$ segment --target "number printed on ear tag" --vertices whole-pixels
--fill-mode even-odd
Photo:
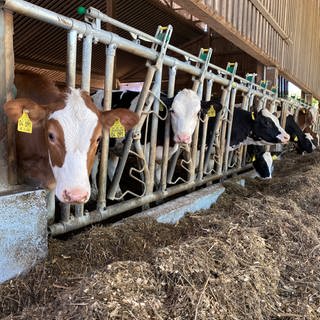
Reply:
[[[18,122],[17,131],[27,133],[32,133],[32,122],[29,117],[28,113],[25,111],[23,111],[23,113],[19,119],[18,118]]]
[[[110,137],[113,138],[121,138],[125,137],[126,132],[125,131],[125,127],[121,124],[120,119],[117,119],[111,127],[110,130]]]

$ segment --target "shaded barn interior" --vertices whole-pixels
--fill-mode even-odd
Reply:
[[[237,61],[239,65],[237,74],[244,77],[246,72],[258,72],[258,62],[250,56],[212,30],[205,31],[205,27],[201,22],[188,19],[158,1],[152,0],[140,0],[129,2],[122,0],[108,1],[92,1],[84,0],[80,4],[85,7],[91,6],[122,22],[154,36],[158,25],[166,26],[171,23],[174,31],[170,43],[197,56],[201,47],[212,47],[214,52],[211,62],[221,67],[226,67],[227,63]],[[66,58],[67,50],[67,31],[45,23],[22,16],[14,13],[14,46],[16,69],[29,69],[43,73],[49,74],[52,79],[61,83],[65,83]],[[146,73],[145,60],[127,52],[117,50],[114,89],[121,83],[136,82],[143,81]],[[93,46],[92,72],[92,79],[91,84],[92,88],[99,88],[103,87],[105,56],[105,46],[100,43]],[[33,0],[29,2],[56,12],[82,21],[83,17],[77,13],[77,4],[73,2],[40,0]],[[177,89],[191,86],[191,78],[188,74],[178,73],[176,85]],[[113,26],[102,23],[102,29],[108,30],[128,39],[133,40],[130,34]],[[77,83],[80,83],[82,51],[82,42],[79,40],[77,50]],[[167,78],[167,69],[164,68],[163,82],[164,88]],[[175,56],[170,50],[168,54]],[[179,60],[183,58],[176,55]],[[144,45],[150,46],[144,41]]]

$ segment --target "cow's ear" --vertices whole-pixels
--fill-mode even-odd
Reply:
[[[222,108],[222,105],[219,100],[215,99],[211,99],[210,101],[201,101],[201,111],[206,114],[211,107],[213,107],[216,113],[220,112]]]
[[[33,100],[24,98],[20,98],[6,102],[3,107],[5,112],[9,119],[11,119],[16,124],[24,112],[28,113],[28,115],[34,126],[36,126],[40,124],[42,120],[46,118],[48,113],[48,109],[44,106],[42,106],[34,102]]]
[[[103,125],[106,129],[110,129],[110,127],[114,124],[116,120],[120,120],[121,124],[125,127],[126,131],[127,131],[133,128],[139,121],[139,117],[137,113],[131,111],[124,108],[119,108],[117,109],[111,110],[109,111],[105,111],[101,113],[101,121]]]

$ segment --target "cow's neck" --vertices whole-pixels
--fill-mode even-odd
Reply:
[[[233,149],[242,144],[249,138],[250,139],[254,139],[253,134],[253,127],[254,121],[251,116],[251,113],[247,111],[240,109],[235,109],[234,112],[233,122],[232,129],[230,144],[230,147],[233,148]]]

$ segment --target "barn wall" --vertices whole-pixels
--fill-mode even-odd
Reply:
[[[320,80],[319,76],[320,68],[319,60],[320,44],[320,34],[314,30],[320,30],[320,0],[303,1],[299,0],[237,0],[175,0],[175,2],[206,23],[214,30],[265,65],[278,67],[280,73],[306,91],[313,93],[315,97],[320,98]]]

